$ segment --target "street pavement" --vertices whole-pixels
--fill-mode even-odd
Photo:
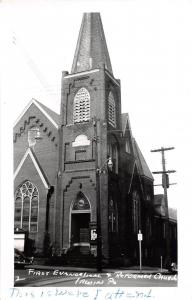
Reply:
[[[153,268],[145,266],[143,267],[141,273],[137,266],[129,268],[113,269],[106,268],[102,270],[102,273],[98,273],[96,269],[86,268],[47,266],[32,265],[27,267],[26,269],[16,269],[14,276],[15,282],[15,286],[30,286],[37,287],[41,286],[48,287],[99,287],[113,287],[117,286],[124,287],[177,287],[177,275],[169,274],[166,269],[161,270],[157,268]]]

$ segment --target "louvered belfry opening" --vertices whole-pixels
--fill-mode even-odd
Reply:
[[[73,117],[74,123],[77,123],[89,121],[90,117],[90,95],[87,89],[85,88],[81,88],[77,93],[74,100],[74,115]]]
[[[114,127],[116,127],[116,113],[115,102],[112,92],[110,92],[108,98],[108,120],[109,124],[110,124]]]

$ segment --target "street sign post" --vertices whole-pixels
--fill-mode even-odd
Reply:
[[[143,239],[143,233],[142,235],[141,231],[140,229],[138,234],[139,248],[139,256],[140,268],[140,272],[142,272],[142,255],[141,242]]]
[[[97,245],[97,226],[96,222],[91,222],[89,223],[90,233],[90,244],[93,245]]]
[[[138,236],[138,241],[142,241],[143,237],[142,233],[139,233]]]
[[[92,254],[96,257],[97,257],[97,227],[96,222],[91,222],[89,223],[90,233],[90,250]]]

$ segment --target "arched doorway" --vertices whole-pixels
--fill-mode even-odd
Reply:
[[[81,192],[79,192],[71,208],[71,224],[70,229],[71,227],[70,234],[70,246],[90,246],[90,241],[89,224],[91,220],[91,211],[90,204],[88,200],[85,195]]]

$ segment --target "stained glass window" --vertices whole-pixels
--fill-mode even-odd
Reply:
[[[30,181],[26,181],[16,190],[15,197],[15,226],[21,228],[30,232],[37,232],[38,228],[38,219],[39,193],[37,187],[30,182]]]
[[[90,95],[87,89],[85,88],[81,88],[77,93],[75,96],[74,101],[74,113],[73,117],[74,123],[85,122],[89,120],[90,118]]]

